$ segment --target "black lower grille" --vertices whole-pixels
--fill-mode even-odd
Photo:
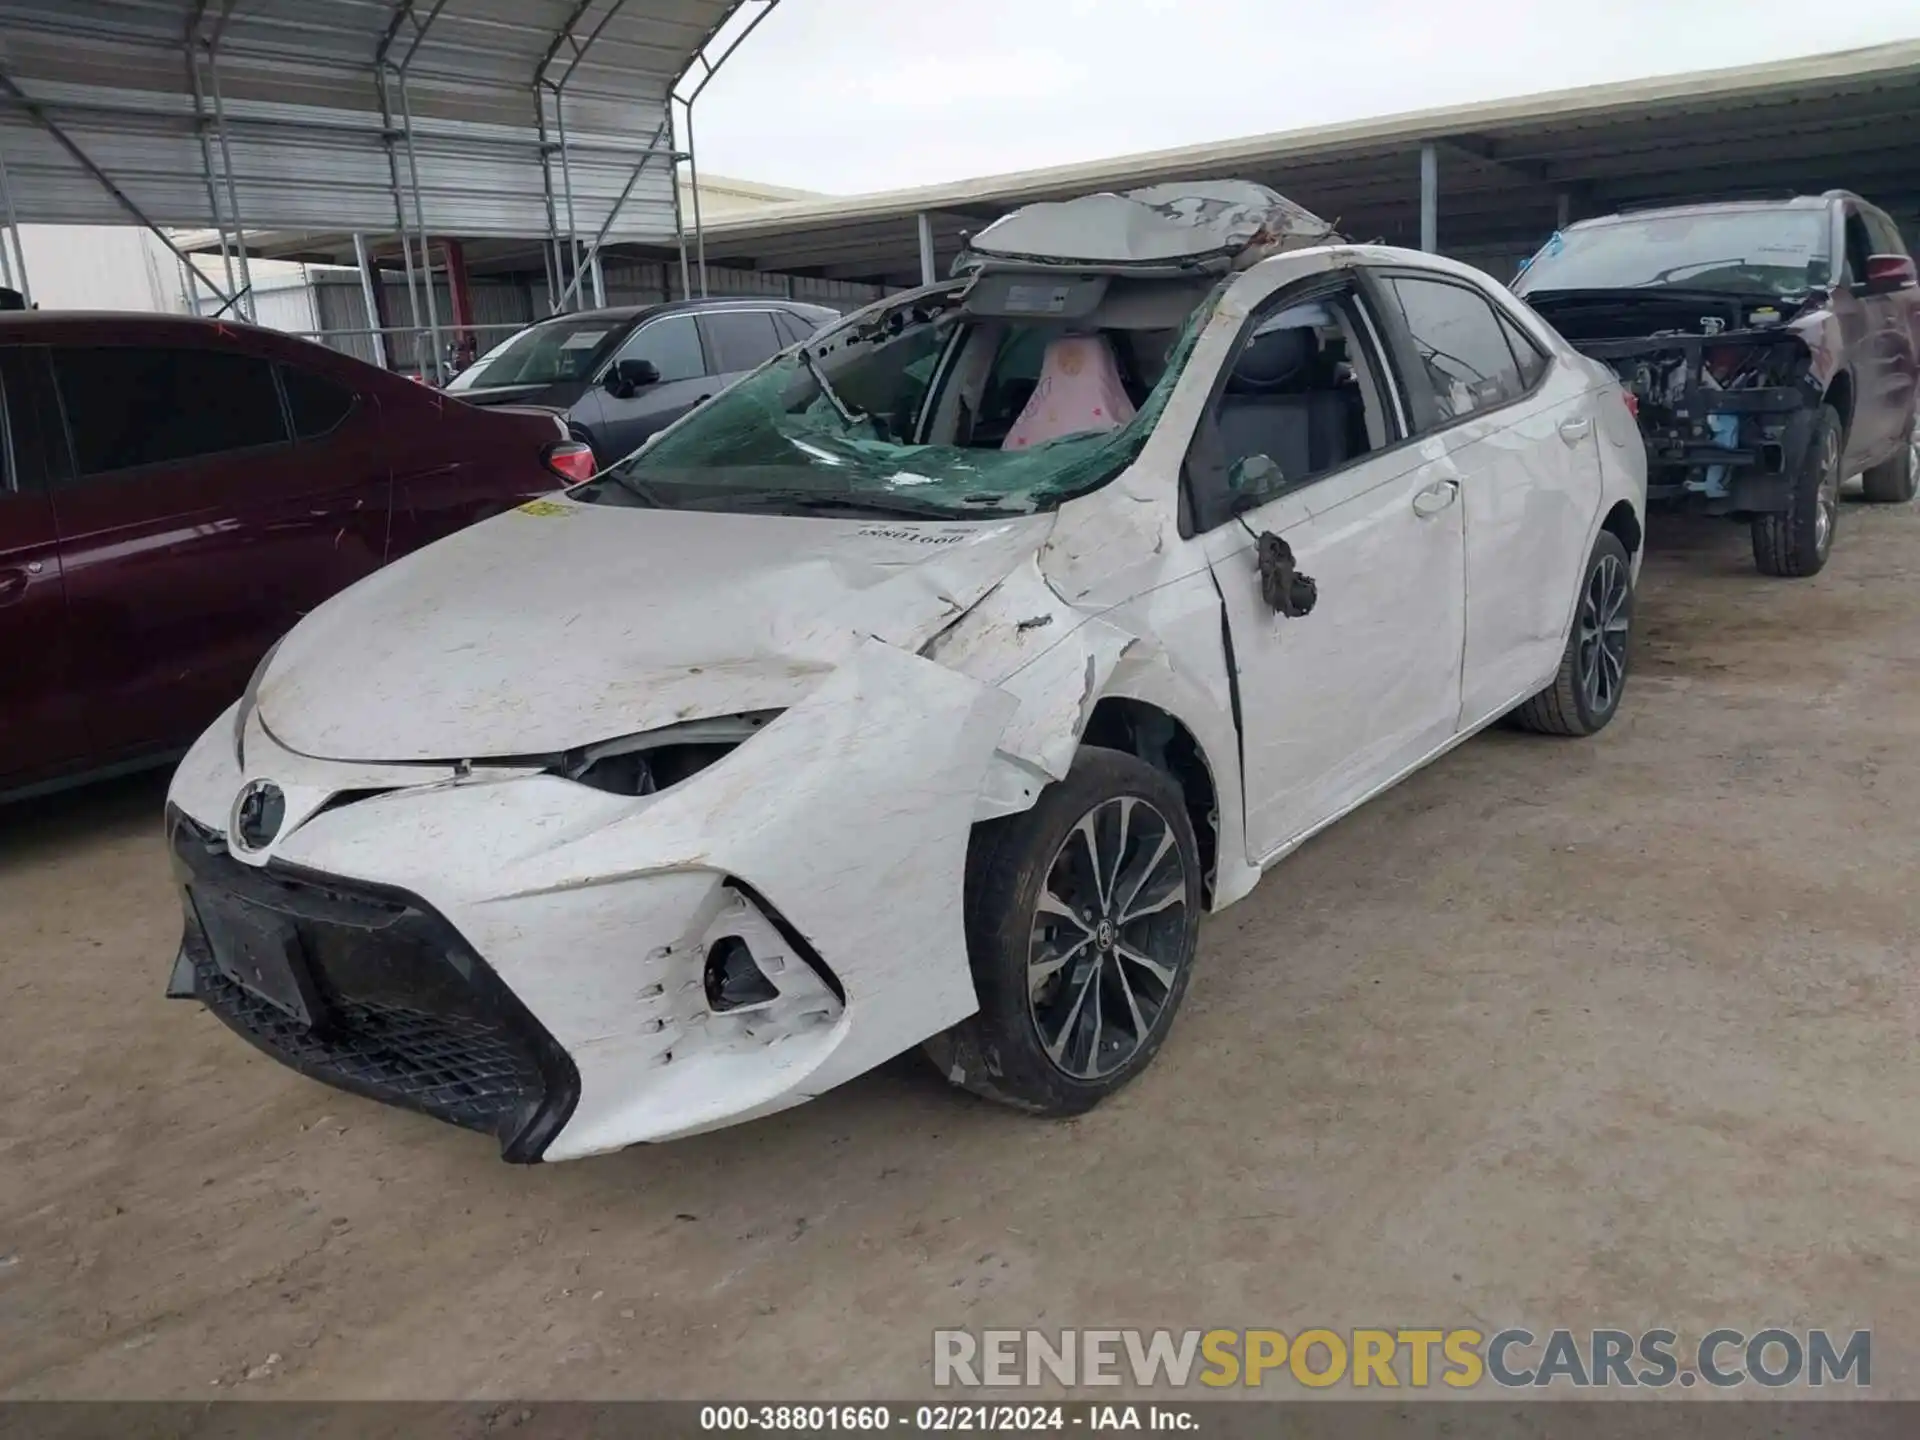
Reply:
[[[389,888],[345,882],[275,863],[259,869],[234,861],[218,838],[179,815],[169,828],[187,900],[182,957],[192,968],[192,992],[223,1022],[263,1051],[304,1074],[347,1090],[496,1136],[508,1160],[535,1161],[566,1121],[578,1096],[578,1078],[573,1062],[450,924],[418,898]],[[216,962],[201,911],[216,914],[236,904],[290,926],[294,959],[312,990],[312,1025],[232,979]]]

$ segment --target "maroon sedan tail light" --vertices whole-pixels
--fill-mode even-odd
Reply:
[[[596,469],[593,450],[584,443],[569,441],[551,446],[544,452],[544,461],[548,468],[569,485],[591,479]]]

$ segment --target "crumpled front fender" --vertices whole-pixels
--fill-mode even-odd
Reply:
[[[310,870],[402,888],[424,899],[453,924],[574,1059],[582,1079],[579,1104],[546,1156],[561,1159],[730,1124],[807,1100],[956,1023],[977,1009],[962,923],[966,851],[980,785],[1015,702],[994,687],[870,640],[821,685],[745,745],[683,784],[636,801],[547,775],[446,780],[319,812],[276,847],[275,858]],[[711,922],[711,897],[724,876],[744,882],[799,934],[843,986],[846,1004],[831,1028],[749,1048],[721,1043],[677,949]],[[224,831],[229,800],[208,770],[218,751],[210,749],[173,797],[205,824]]]

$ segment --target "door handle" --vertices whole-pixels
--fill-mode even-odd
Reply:
[[[1412,502],[1415,513],[1422,518],[1430,518],[1441,513],[1453,504],[1458,497],[1459,486],[1457,481],[1445,480],[1415,494]]]
[[[1563,441],[1570,445],[1576,445],[1590,434],[1592,427],[1592,418],[1583,416],[1563,420],[1558,427]]]

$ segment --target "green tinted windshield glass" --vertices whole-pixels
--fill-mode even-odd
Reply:
[[[1071,434],[1012,450],[1000,448],[1006,427],[956,399],[943,406],[967,332],[976,324],[948,299],[859,320],[773,361],[574,494],[580,500],[694,509],[751,509],[767,513],[881,513],[959,519],[1043,511],[1106,483],[1135,459],[1155,426],[1218,295],[1217,290],[1189,314],[1181,330],[1161,332],[1173,343],[1132,418],[1119,427]],[[1001,325],[983,395],[1004,410],[1011,405],[1006,392],[1031,394],[1043,345],[1018,326]],[[954,443],[920,443],[914,438],[931,432],[936,410],[943,413]],[[1120,356],[1132,353],[1128,334],[1112,331],[1108,342]]]

